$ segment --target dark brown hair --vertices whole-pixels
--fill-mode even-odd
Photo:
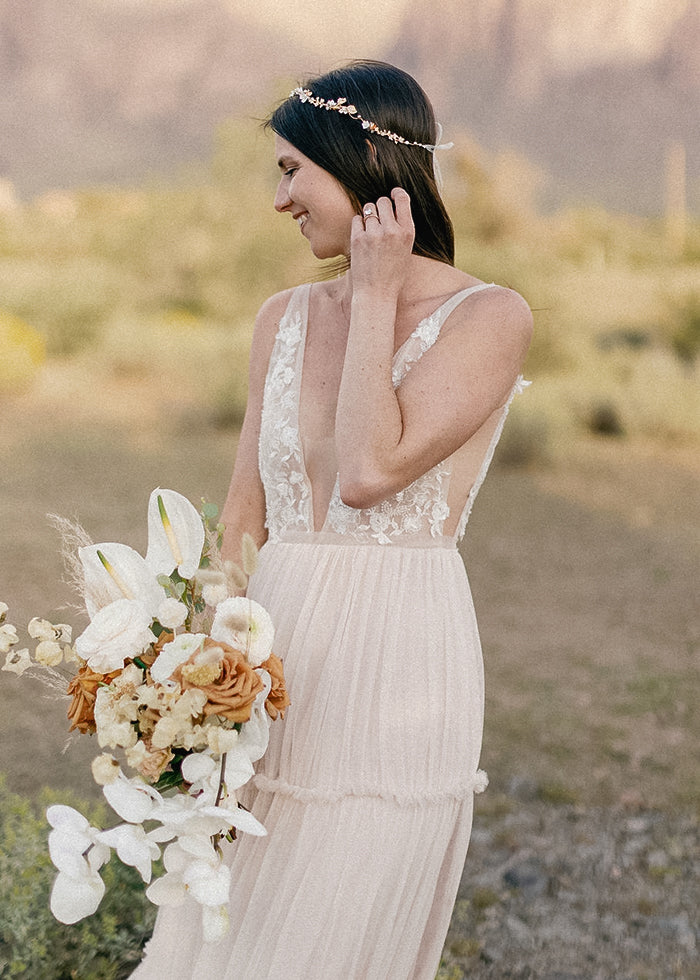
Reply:
[[[363,204],[388,195],[394,187],[402,187],[409,193],[415,227],[414,253],[454,265],[454,232],[437,187],[433,166],[433,153],[425,148],[397,143],[363,128],[361,122],[346,115],[316,107],[293,96],[279,105],[265,122],[267,126],[340,182],[359,212]],[[410,141],[434,145],[438,136],[432,105],[418,83],[404,71],[386,63],[373,61],[354,61],[345,66],[309,80],[302,86],[327,101],[344,97],[355,106],[362,117]]]

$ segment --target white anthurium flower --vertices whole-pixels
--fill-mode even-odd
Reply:
[[[122,543],[104,543],[80,548],[78,554],[84,571],[84,600],[90,619],[102,608],[119,599],[139,599],[146,607],[153,617],[165,596],[151,567],[137,551]]]
[[[217,605],[211,631],[212,639],[225,643],[245,653],[251,666],[257,667],[270,656],[274,639],[274,627],[268,612],[258,603],[246,597],[230,597]]]
[[[157,860],[160,855],[160,849],[156,843],[148,837],[142,825],[123,824],[98,834],[99,841],[115,849],[120,860],[125,864],[135,867],[146,884],[150,883],[152,871],[151,867],[152,861]]]
[[[90,870],[84,861],[86,872],[76,878],[64,872],[59,872],[53,884],[50,899],[51,912],[58,921],[67,925],[71,925],[95,913],[105,892],[105,885],[98,873]]]
[[[20,676],[29,668],[33,666],[28,649],[24,648],[19,650],[10,650],[7,654],[4,664],[1,669],[8,672],[12,672]]]
[[[136,657],[157,639],[150,630],[151,615],[146,605],[138,599],[120,598],[98,610],[92,620],[85,630],[75,641],[76,652],[95,671],[102,674],[121,669],[126,658]]]
[[[9,606],[4,602],[0,602],[0,623],[3,622],[6,615],[9,610]]]
[[[216,942],[222,939],[228,931],[229,927],[229,916],[227,904],[215,907],[206,905],[202,907],[202,920],[203,938],[205,942],[210,943]]]
[[[161,625],[167,629],[173,630],[176,629],[184,624],[188,614],[188,607],[177,599],[170,595],[162,600],[156,614],[156,618]]]
[[[182,633],[169,642],[164,644],[157,658],[150,669],[151,677],[156,684],[162,684],[169,679],[174,670],[179,666],[184,663],[203,646],[204,642],[207,638],[207,634],[199,633],[194,634]]]
[[[162,802],[162,798],[158,792],[138,777],[127,778],[124,774],[120,772],[117,779],[103,786],[103,794],[112,808],[122,819],[134,824],[139,824],[148,819],[158,819],[155,812],[158,805]]]
[[[150,496],[148,508],[148,545],[146,561],[156,575],[161,574],[170,575],[176,568],[183,579],[191,579],[198,569],[205,540],[205,529],[200,515],[188,499],[176,492],[157,488]]]
[[[268,672],[260,669],[257,672],[264,684],[263,690],[258,693],[252,705],[250,719],[243,725],[239,735],[238,746],[246,752],[251,763],[256,761],[262,757],[268,748],[270,719],[265,709],[265,703],[271,688],[271,679]]]

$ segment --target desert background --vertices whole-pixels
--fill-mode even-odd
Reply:
[[[462,0],[276,4],[270,0],[0,0],[0,598],[20,629],[34,615],[85,625],[65,580],[51,513],[78,520],[96,541],[121,541],[145,550],[147,496],[157,485],[223,504],[246,397],[247,358],[254,314],[268,294],[319,274],[295,224],[271,210],[278,169],[260,120],[301,78],[353,57],[387,58],[414,73],[428,91],[453,149],[440,155],[447,206],[455,221],[458,265],[481,278],[518,288],[535,312],[535,337],[524,373],[534,384],[515,402],[491,473],[477,501],[462,548],[480,621],[488,687],[483,763],[492,784],[477,800],[474,837],[439,977],[628,980],[698,977],[698,903],[700,553],[700,4],[695,0],[584,0],[574,7],[555,0]],[[98,800],[87,764],[98,748],[87,736],[66,744],[65,706],[28,679],[1,672],[0,978],[100,980],[128,976],[149,921],[124,929],[134,905],[111,907],[76,955],[76,934],[47,922],[43,810],[49,792]]]

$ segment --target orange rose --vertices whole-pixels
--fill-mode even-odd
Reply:
[[[116,677],[119,671],[107,674],[96,673],[87,664],[83,664],[68,685],[67,694],[72,695],[73,700],[68,710],[67,716],[71,724],[69,731],[77,729],[83,734],[95,732],[96,728],[94,717],[94,707],[97,690],[101,684],[108,683]]]
[[[269,673],[272,681],[271,689],[264,706],[268,714],[273,721],[279,716],[284,718],[285,708],[291,704],[286,687],[282,661],[272,652],[267,660],[259,665]]]
[[[194,687],[203,691],[208,699],[203,710],[205,716],[220,715],[234,722],[242,723],[250,720],[253,700],[263,688],[262,681],[248,663],[243,653],[223,643],[207,638],[203,645],[203,652],[219,649],[222,653],[219,676],[207,683],[197,684],[187,678],[188,671],[183,671],[184,664],[177,668],[171,676],[181,684],[183,690]],[[188,662],[194,664],[201,655],[198,651]]]

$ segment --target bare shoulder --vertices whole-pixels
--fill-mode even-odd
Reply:
[[[495,340],[521,349],[524,355],[528,348],[532,337],[533,327],[533,317],[529,306],[524,298],[516,290],[500,286],[491,286],[472,293],[465,302],[461,303],[447,320],[448,331],[454,328],[469,335],[479,335],[483,340],[490,336]]]
[[[295,288],[290,288],[274,294],[265,301],[260,308],[256,317],[256,331],[265,333],[271,330],[275,332],[280,321],[286,310]]]

